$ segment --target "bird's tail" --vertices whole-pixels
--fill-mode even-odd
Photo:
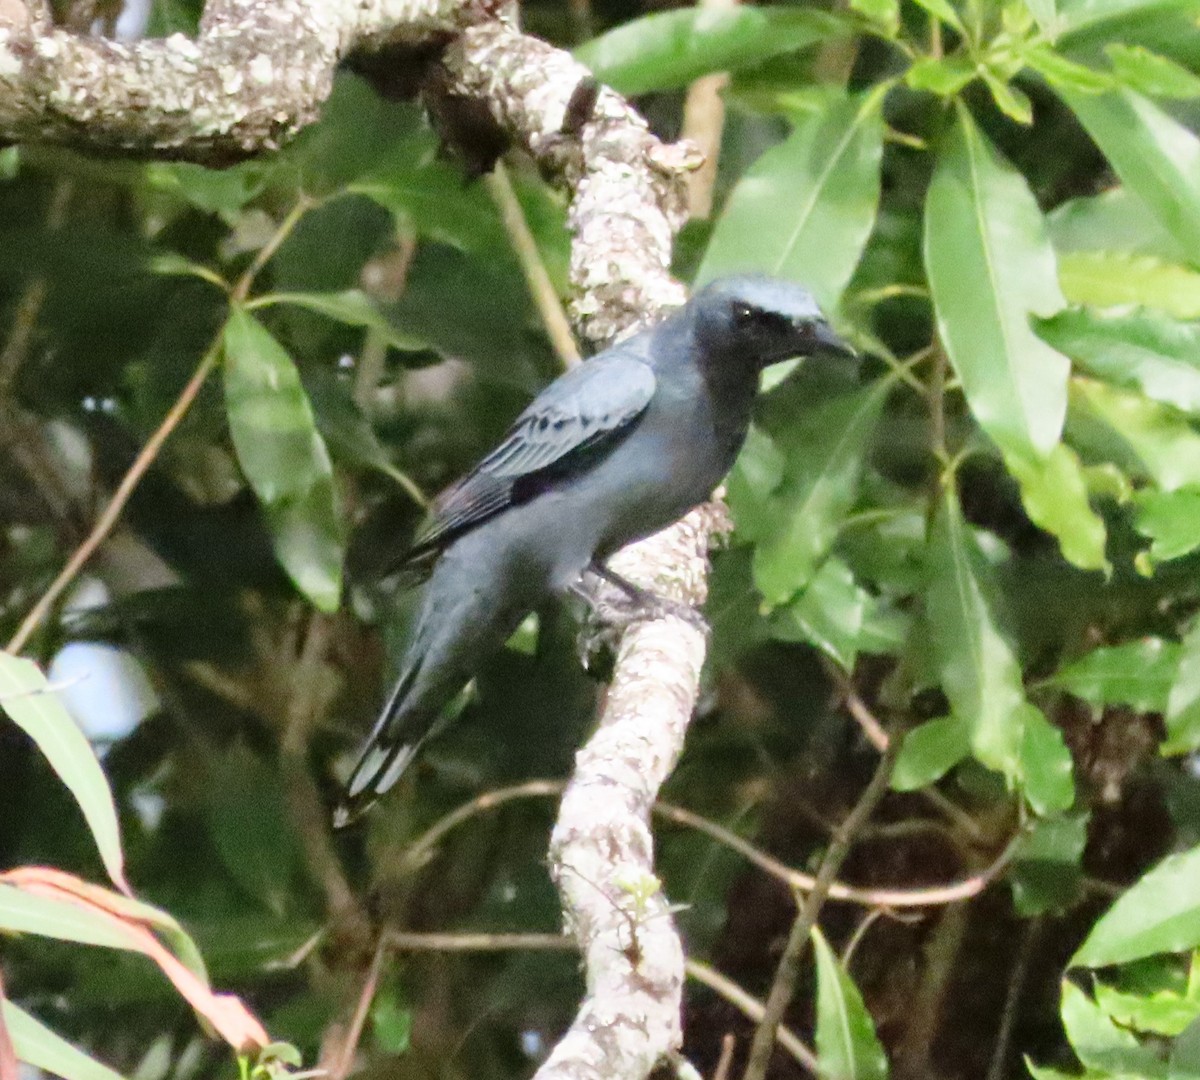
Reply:
[[[402,675],[389,698],[353,769],[333,818],[334,828],[341,828],[351,823],[364,813],[388,790],[393,786],[419,751],[431,726],[430,720],[421,723],[421,714],[410,707],[410,692],[417,673],[417,664]]]

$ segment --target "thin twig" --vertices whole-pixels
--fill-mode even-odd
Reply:
[[[506,167],[502,161],[497,161],[495,169],[484,178],[489,191],[499,209],[503,223],[519,261],[528,286],[551,343],[563,367],[568,368],[579,364],[582,359],[569,322],[549,275],[512,184]]]
[[[815,882],[793,924],[768,997],[763,1018],[755,1032],[746,1069],[743,1075],[744,1080],[764,1080],[775,1041],[775,1033],[794,994],[802,960],[810,935],[840,867],[849,853],[858,828],[867,821],[886,791],[903,738],[894,734],[862,796],[836,833],[819,866]]]
[[[455,809],[441,818],[415,841],[404,853],[404,866],[414,870],[426,862],[434,849],[448,833],[474,816],[514,800],[537,797],[555,797],[561,795],[565,787],[564,781],[534,780],[519,785],[487,791]]]
[[[1006,1073],[1006,1065],[1013,1031],[1042,924],[1041,918],[1034,918],[1027,924],[1010,977],[996,1042],[986,1080],[1002,1080]]]
[[[387,949],[405,952],[496,952],[526,950],[565,951],[576,952],[578,947],[574,939],[559,934],[533,933],[427,933],[389,931],[382,940]],[[713,990],[751,1020],[758,1023],[764,1012],[764,1005],[736,983],[709,965],[695,960],[687,960],[686,967],[688,976]],[[816,1073],[816,1059],[813,1053],[793,1031],[781,1026],[779,1030],[779,1042],[804,1068]]]
[[[286,678],[290,693],[287,698],[280,741],[280,763],[290,815],[298,835],[309,872],[324,892],[326,912],[331,919],[352,918],[365,925],[366,917],[361,911],[335,851],[327,827],[327,813],[312,777],[307,760],[311,730],[326,708],[325,662],[332,638],[332,622],[328,616],[315,612],[301,630],[303,637],[295,662],[287,669]]]
[[[529,950],[578,952],[578,947],[574,940],[561,934],[543,933],[455,933],[388,931],[383,938],[384,945],[391,950],[401,952],[497,952]]]
[[[376,994],[384,960],[388,952],[382,937],[377,945],[369,968],[358,998],[355,1009],[335,1066],[328,1073],[329,1080],[345,1080],[353,1065],[354,1058],[370,1008]]]
[[[922,978],[907,1014],[907,1026],[896,1050],[893,1072],[894,1080],[926,1080],[931,1071],[931,1058],[952,976],[962,949],[969,916],[968,906],[961,904],[947,907],[931,933],[923,952],[921,968]]]
[[[7,645],[7,651],[14,654],[19,652],[81,570],[112,530],[142,477],[157,457],[166,440],[182,420],[217,363],[219,349],[215,344],[205,355],[158,428],[139,453],[89,534],[72,555],[62,570],[28,613]]]
[[[726,1033],[722,1039],[722,1044],[718,1062],[713,1074],[713,1080],[728,1080],[732,1070],[733,1057],[736,1047],[736,1037],[731,1033]]]
[[[763,1003],[714,968],[699,961],[687,960],[686,965],[687,974],[692,978],[713,990],[755,1023],[761,1023],[766,1009]],[[800,1065],[815,1076],[818,1070],[818,1062],[815,1055],[793,1031],[779,1023],[774,1030],[777,1040]]]
[[[725,109],[722,93],[729,81],[728,72],[716,72],[698,77],[689,85],[683,109],[682,137],[694,143],[704,157],[703,163],[688,178],[688,215],[694,219],[707,219],[712,214],[713,196],[725,119]],[[705,10],[726,11],[734,8],[738,0],[697,0],[697,6]]]
[[[915,888],[862,888],[835,881],[829,885],[828,899],[885,908],[909,908],[939,906],[971,898],[984,891],[1006,868],[1015,850],[1014,838],[987,868],[960,880],[940,885]],[[565,785],[562,781],[534,780],[517,785],[488,791],[460,806],[436,822],[404,852],[404,865],[413,871],[427,861],[433,850],[449,832],[479,814],[512,801],[526,798],[559,796]],[[655,814],[677,824],[697,830],[741,855],[757,867],[795,890],[807,892],[816,887],[816,877],[790,867],[725,827],[683,807],[659,800],[653,807]]]
[[[201,360],[194,373],[156,430],[134,460],[92,530],[72,555],[63,569],[23,620],[6,647],[9,653],[19,652],[81,570],[112,530],[141,479],[156,459],[167,439],[183,419],[199,394],[208,377],[217,365],[221,351],[221,339],[218,335]],[[301,194],[292,208],[231,290],[231,301],[238,304],[246,299],[257,275],[290,234],[305,212],[316,204],[311,198]]]

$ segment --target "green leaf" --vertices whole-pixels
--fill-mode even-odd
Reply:
[[[128,949],[131,941],[111,920],[91,909],[66,901],[27,892],[13,885],[0,882],[0,929],[11,932],[36,934],[41,936],[114,949]]]
[[[263,506],[272,534],[277,556],[297,587],[322,611],[335,611],[340,603],[343,544],[331,463],[323,440],[317,430],[312,408],[291,358],[265,328],[246,311],[232,310],[224,332],[226,405],[234,446],[242,469]]]
[[[32,1015],[6,999],[0,999],[0,1007],[3,1011],[3,1021],[13,1042],[18,1060],[44,1072],[69,1080],[122,1080],[121,1075],[68,1042]]]
[[[1084,992],[1065,979],[1062,985],[1061,1015],[1071,1047],[1085,1067],[1120,1076],[1137,1076],[1145,1080],[1164,1075],[1163,1067],[1150,1049],[1142,1046],[1133,1034],[1116,1025]]]
[[[871,597],[856,581],[850,568],[840,559],[831,556],[818,569],[802,593],[785,607],[776,610],[771,620],[771,635],[781,640],[807,642],[821,649],[846,671],[852,671],[856,662],[866,615],[871,605]]]
[[[1111,1018],[1123,1027],[1170,1037],[1181,1034],[1200,1014],[1200,1001],[1169,990],[1141,993],[1124,992],[1097,981],[1094,987],[1098,1006]]]
[[[1068,361],[1039,339],[1028,325],[1031,312],[1050,313],[1062,307],[1053,254],[1039,209],[1023,178],[991,146],[960,103],[957,123],[939,158],[927,198],[925,224],[925,259],[942,340],[975,418],[1004,451],[1030,457],[1045,457],[1057,443],[1066,409]]]
[[[1003,113],[1018,124],[1027,125],[1031,124],[1033,119],[1033,106],[1028,96],[1015,85],[990,69],[983,69],[982,74],[983,81],[987,86],[996,105]]]
[[[365,196],[391,213],[402,231],[442,242],[464,252],[511,257],[511,246],[496,207],[481,184],[465,184],[460,169],[438,156],[438,143],[431,131],[421,128],[392,140],[386,155],[368,171],[347,186],[345,192]]]
[[[1127,259],[1131,255],[1147,255],[1178,263],[1185,260],[1185,252],[1140,199],[1125,187],[1118,186],[1096,195],[1068,200],[1054,209],[1046,218],[1052,243],[1059,255],[1061,280],[1063,255],[1069,252],[1122,252],[1117,258]]]
[[[1070,962],[1072,966],[1103,967],[1161,953],[1185,951],[1200,946],[1200,847],[1167,857],[1127,890],[1097,922]]]
[[[20,147],[16,145],[10,145],[0,150],[0,181],[12,180],[18,173],[20,169],[21,159]]]
[[[1105,51],[1119,80],[1129,88],[1149,96],[1176,99],[1192,99],[1200,96],[1200,77],[1172,60],[1140,46],[1114,42],[1106,46]]]
[[[866,447],[891,385],[885,378],[869,386],[806,402],[804,407],[789,412],[784,449],[788,465],[782,486],[770,498],[772,528],[758,539],[753,558],[754,581],[769,606],[783,605],[807,585],[829,551],[845,517],[854,503]]]
[[[1035,44],[1023,50],[1021,56],[1028,66],[1044,77],[1051,86],[1087,94],[1102,93],[1111,89],[1114,84],[1112,76],[1068,59],[1049,45]]]
[[[1193,488],[1184,488],[1170,492],[1147,490],[1139,493],[1136,498],[1137,511],[1134,524],[1138,532],[1152,540],[1147,556],[1150,566],[1187,555],[1200,547],[1200,491]]]
[[[211,169],[186,162],[164,163],[150,163],[145,166],[145,176],[150,188],[181,198],[202,211],[219,215],[229,224],[234,224],[240,211],[265,189],[270,172],[270,166],[260,160],[247,162],[225,169]]]
[[[1072,564],[1084,570],[1101,570],[1107,573],[1111,568],[1105,554],[1107,533],[1104,521],[1090,506],[1087,482],[1079,457],[1072,449],[1060,443],[1053,448],[1047,457],[1040,459],[1013,453],[1005,455],[1006,466],[1019,483],[1022,502],[1031,520],[1058,539],[1063,556]]]
[[[1051,723],[1039,709],[1028,703],[1021,708],[1022,738],[1020,759],[1026,797],[1035,813],[1045,816],[1063,812],[1073,805],[1075,794],[1072,758],[1059,729]]]
[[[1172,236],[1181,242],[1192,260],[1200,259],[1200,139],[1145,97],[1130,90],[1119,90],[1100,96],[1085,95],[1060,87],[1058,91],[1110,162],[1123,183],[1141,199]]]
[[[914,0],[917,4],[942,22],[954,29],[962,36],[966,36],[966,31],[960,18],[948,0]]]
[[[80,806],[110,878],[123,892],[130,892],[125,877],[119,825],[111,791],[99,762],[89,743],[53,692],[44,675],[32,661],[0,652],[0,704],[13,722],[32,739]]]
[[[1067,44],[1073,35],[1077,36],[1086,31],[1090,33],[1104,33],[1104,23],[1140,18],[1157,11],[1175,9],[1190,10],[1193,6],[1193,0],[1059,0],[1060,15],[1063,23],[1063,38],[1061,44]]]
[[[900,25],[900,9],[899,0],[850,0],[850,8],[874,23],[882,34],[888,37],[895,37]]]
[[[953,97],[978,76],[978,66],[967,55],[954,53],[946,57],[923,56],[916,60],[905,73],[905,82],[911,89],[930,92],[944,98]]]
[[[706,73],[731,70],[847,34],[846,24],[825,12],[784,6],[743,6],[728,10],[693,7],[651,14],[624,24],[578,47],[573,55],[592,70],[596,77],[622,94],[631,95],[684,86]]]
[[[982,763],[1015,781],[1021,778],[1024,696],[1021,671],[1011,647],[999,630],[993,610],[991,570],[962,517],[956,494],[948,490],[943,496],[932,524],[928,547],[928,581],[926,597],[926,621],[934,659],[953,712],[969,725],[972,751]]]
[[[715,227],[696,279],[702,283],[726,273],[755,270],[806,283],[826,311],[834,310],[857,265],[874,223],[879,201],[883,127],[881,106],[888,87],[882,86],[864,94],[833,98],[827,107],[799,121],[789,137],[760,157],[735,186]]]
[[[1147,397],[1200,415],[1200,325],[1176,320],[1155,311],[1104,313],[1082,307],[1063,311],[1048,319],[1034,320],[1038,334],[1059,351],[1069,356],[1090,374],[1119,386],[1141,390]]]
[[[1164,712],[1164,717],[1167,729],[1167,738],[1160,748],[1160,752],[1165,755],[1188,753],[1200,747],[1200,620],[1196,620],[1182,640],[1175,681],[1170,687]]]
[[[752,424],[742,449],[726,482],[727,497],[739,537],[752,541],[768,535],[775,519],[776,511],[770,506],[770,498],[782,484],[786,462],[784,454],[770,436],[758,425]]]
[[[1200,487],[1200,437],[1181,414],[1136,394],[1122,391],[1088,379],[1072,379],[1070,429],[1072,439],[1081,449],[1089,448],[1099,459],[1114,462],[1131,476],[1151,479],[1168,493],[1187,486]]]
[[[419,337],[408,333],[393,324],[379,309],[375,302],[358,288],[334,293],[280,293],[263,295],[245,306],[247,310],[278,304],[297,306],[314,312],[346,325],[365,328],[375,331],[390,346],[402,351],[420,351],[430,348],[429,344]]]
[[[969,725],[958,716],[947,716],[927,721],[906,734],[891,777],[891,788],[897,791],[913,791],[927,786],[938,780],[970,753],[971,749]]]
[[[1036,819],[1021,837],[1014,851],[1009,877],[1013,892],[1013,901],[1018,914],[1025,917],[1066,910],[1078,900],[1082,878],[1082,858],[1086,846],[1088,818],[1086,814],[1067,814],[1050,818]]]
[[[1098,647],[1062,669],[1048,680],[1050,684],[1096,706],[1124,705],[1141,712],[1164,712],[1167,706],[1168,694],[1177,674],[1181,650],[1180,645],[1154,636],[1113,646]]]
[[[1168,1080],[1196,1080],[1200,1075],[1200,1021],[1195,1021],[1176,1038],[1171,1048],[1169,1063]]]
[[[819,928],[814,926],[811,932],[817,973],[817,992],[815,1042],[821,1076],[830,1080],[886,1080],[888,1073],[887,1058],[876,1034],[873,1022],[859,991],[830,948]]]
[[[1200,273],[1156,257],[1117,252],[1080,252],[1065,254],[1059,261],[1059,277],[1063,292],[1070,302],[1104,307],[1130,305],[1157,308],[1180,319],[1200,319]]]

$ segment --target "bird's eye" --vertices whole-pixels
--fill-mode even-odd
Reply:
[[[745,304],[736,304],[733,309],[733,319],[736,326],[745,327],[752,325],[756,321],[757,313],[753,307]]]

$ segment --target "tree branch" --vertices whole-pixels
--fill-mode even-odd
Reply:
[[[56,142],[109,153],[152,154],[212,163],[227,162],[277,147],[315,118],[329,93],[336,64],[352,51],[428,43],[493,14],[490,0],[326,0],[318,4],[302,0],[209,0],[196,39],[179,34],[127,44],[51,27],[35,16],[25,21],[0,17],[0,138],[9,141]]]

